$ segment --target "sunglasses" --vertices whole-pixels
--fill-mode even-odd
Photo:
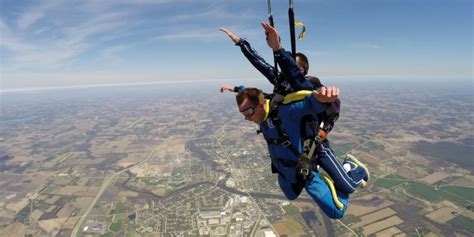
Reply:
[[[242,111],[239,112],[241,113],[245,116],[251,117],[250,116],[254,115],[255,111],[255,108],[253,107],[248,107],[248,108]]]

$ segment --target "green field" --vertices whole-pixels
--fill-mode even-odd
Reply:
[[[115,234],[114,233],[109,231],[110,232],[108,232],[104,234],[100,236],[102,237],[113,237]]]
[[[392,174],[393,175],[389,175],[379,178],[377,178],[374,183],[377,186],[389,189],[393,187],[409,181],[410,180],[400,175],[396,175]]]
[[[449,221],[447,222],[453,225],[461,227],[472,233],[474,233],[474,224],[473,226],[474,220],[464,216],[460,215],[461,216],[457,216]]]
[[[43,212],[46,212],[50,207],[50,205],[45,203],[40,203],[40,205],[36,208],[39,210]]]
[[[465,202],[464,198],[452,194],[444,190],[444,188],[436,190],[434,187],[420,182],[412,182],[404,188],[413,195],[431,202],[435,203],[439,202],[443,200],[448,200],[461,206],[465,206]],[[455,189],[461,187],[456,187],[452,186],[451,190],[456,190],[457,193],[462,189]],[[467,194],[462,194],[465,195]]]
[[[358,148],[358,150],[359,150],[370,153],[375,150],[383,150],[385,148],[383,144],[380,144],[370,141],[362,147]]]
[[[298,211],[298,210],[290,204],[291,205],[286,205],[282,207],[284,210],[286,214],[287,215],[291,215],[299,212]]]
[[[303,232],[303,227],[295,218],[291,217],[287,219],[289,220],[283,222],[283,223],[287,229],[289,233],[299,233]]]
[[[429,201],[432,202],[438,202],[443,200],[442,196],[439,194],[442,193],[438,190],[435,190],[435,188],[429,185],[423,183],[413,182],[409,184],[409,185],[404,188],[413,195]]]
[[[111,224],[110,229],[110,230],[114,232],[118,232],[121,229],[122,225],[122,221],[120,220],[119,220],[115,221],[115,222]]]
[[[463,187],[457,186],[444,186],[446,187],[442,187],[441,189],[459,196],[463,198],[472,202],[474,202],[474,188]]]

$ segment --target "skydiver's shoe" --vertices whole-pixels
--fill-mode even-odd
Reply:
[[[346,158],[343,163],[343,167],[348,170],[347,171],[348,175],[352,176],[354,180],[360,180],[359,183],[359,187],[364,188],[368,187],[368,181],[370,177],[370,174],[367,167],[361,162],[352,155],[348,154],[347,156],[346,154]]]

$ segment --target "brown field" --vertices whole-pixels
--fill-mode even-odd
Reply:
[[[159,196],[165,196],[167,191],[167,188],[153,188],[153,190],[151,190],[151,192]]]
[[[436,210],[424,216],[436,222],[445,224],[448,221],[455,217],[456,216],[451,213],[457,210],[451,207],[443,207],[441,208]]]
[[[135,164],[137,163],[135,162],[124,161],[123,158],[121,161],[117,163],[117,167],[118,166],[122,168],[125,168]]]
[[[46,210],[46,212],[50,212],[54,210],[56,206],[52,205]]]
[[[276,231],[278,235],[298,236],[298,234],[302,234],[303,232],[303,226],[297,221],[293,218],[291,217],[289,218],[285,218],[285,219],[274,224],[272,224],[273,227]]]
[[[11,214],[9,211],[8,211],[2,208],[0,210],[0,218],[3,218],[8,219],[13,218],[12,212]]]
[[[363,227],[363,231],[365,235],[368,235],[373,234],[377,232],[392,226],[398,225],[403,223],[404,221],[397,216],[393,216],[389,218],[378,222],[373,223]]]
[[[465,187],[474,188],[474,177],[472,176],[466,176],[455,180],[448,184],[455,186],[461,186]]]
[[[405,233],[401,233],[394,235],[394,237],[405,237],[409,236]]]
[[[70,185],[68,186],[62,187],[59,189],[54,191],[52,194],[64,196],[68,196],[72,195],[77,196],[95,196],[99,188],[98,187],[82,186],[74,186]]]
[[[63,225],[62,228],[65,229],[73,229],[75,225],[79,219],[79,217],[70,217],[70,219],[69,217]]]
[[[462,214],[463,215],[472,219],[474,219],[474,213],[473,211],[465,210],[464,210]]]
[[[355,216],[362,216],[369,213],[382,209],[389,206],[393,204],[393,202],[386,200],[379,200],[379,202],[375,204],[371,203],[371,199],[375,197],[373,194],[369,194],[364,196],[353,200],[351,204],[349,204],[347,212],[347,214],[351,214]]]
[[[373,164],[378,164],[380,163],[380,159],[376,157],[371,154],[363,152],[358,151],[353,153],[353,155],[358,159],[363,162],[365,162]]]
[[[93,198],[94,197],[80,197],[78,198],[77,198],[73,204],[74,204],[74,206],[80,209],[84,209],[88,207],[91,202]]]
[[[53,205],[51,204],[53,204],[62,197],[60,196],[54,196],[48,199],[44,200],[45,203]]]
[[[432,184],[437,182],[450,176],[450,175],[444,172],[436,172],[434,173],[429,175],[421,179],[420,180],[429,184]]]
[[[361,219],[361,221],[351,226],[353,228],[357,228],[374,222],[388,217],[396,214],[396,212],[390,208],[389,209],[388,207],[383,209],[360,217]]]
[[[43,230],[48,233],[48,236],[55,236],[61,228],[61,227],[67,220],[67,218],[58,218],[54,219],[44,220],[38,222],[38,226]]]
[[[138,151],[134,151],[136,152],[129,150],[133,148],[132,146],[129,146],[128,149],[127,157],[123,159],[120,160],[117,165],[123,168],[125,168],[129,166],[137,163],[147,158],[150,153],[153,149],[152,147],[148,148],[149,147],[145,147]]]
[[[109,140],[112,138],[108,137],[96,137],[93,141],[92,139],[91,144],[90,151],[94,154],[92,155],[101,157],[100,156],[105,154],[116,153],[127,153],[130,145],[132,143],[138,139],[136,135],[128,135],[126,136],[122,136],[121,135],[120,140]]]
[[[35,220],[35,221],[39,219],[43,213],[42,211],[38,210],[34,210],[33,213],[32,212],[30,216],[31,220]]]
[[[74,207],[71,203],[67,203],[69,204],[66,204],[61,208],[57,214],[57,217],[60,218],[68,218],[74,211]]]
[[[136,175],[136,177],[141,178],[145,177],[147,172],[148,167],[149,166],[145,164],[143,165],[136,166],[130,169],[130,172]]]
[[[401,231],[401,230],[396,227],[392,227],[387,229],[376,233],[375,236],[377,237],[394,236],[402,232]]]
[[[118,196],[129,197],[137,197],[138,195],[138,193],[131,191],[123,191],[119,192]]]
[[[17,213],[27,205],[28,205],[29,201],[29,199],[28,198],[24,198],[17,202],[11,203],[10,203],[6,205],[6,209],[7,209],[16,213]]]
[[[276,223],[278,224],[273,224],[273,227],[278,234],[281,235],[288,235],[288,231],[285,225],[281,223]]]
[[[419,173],[418,171],[407,167],[402,167],[397,169],[397,174],[401,176],[405,177],[409,179],[419,179],[423,177],[424,175]]]
[[[185,143],[186,141],[182,139],[176,139],[172,140],[165,141],[167,142],[161,144],[166,144],[166,146],[162,145],[159,146],[157,150],[158,150],[157,155],[156,153],[155,157],[163,158],[165,155],[170,154],[183,154],[186,152],[185,147]]]
[[[0,231],[0,236],[23,236],[26,234],[27,230],[27,226],[24,225],[20,223],[13,223],[3,228],[1,228]]]
[[[433,232],[430,232],[424,235],[422,236],[425,237],[440,237],[440,235]]]
[[[66,218],[71,216],[74,211],[79,210],[80,210],[78,214],[84,212],[84,211],[88,206],[92,200],[94,198],[92,197],[80,197],[75,200],[75,201],[64,205],[58,213],[59,214],[57,214],[59,218]]]
[[[370,154],[368,153],[362,152],[355,150],[353,150],[352,153],[358,159],[365,164],[366,164],[371,174],[381,174],[386,172],[383,172],[384,167],[381,164],[381,159],[377,157],[374,156],[374,154]]]

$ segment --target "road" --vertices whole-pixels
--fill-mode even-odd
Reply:
[[[76,224],[71,234],[72,237],[76,237],[78,232],[84,221],[86,219],[90,212],[93,208],[108,186],[111,182],[112,181],[121,174],[136,166],[138,166],[146,162],[152,157],[156,150],[156,147],[152,149],[152,150],[147,157],[143,160],[135,164],[121,170],[113,174],[105,179],[100,189],[80,219]]]

